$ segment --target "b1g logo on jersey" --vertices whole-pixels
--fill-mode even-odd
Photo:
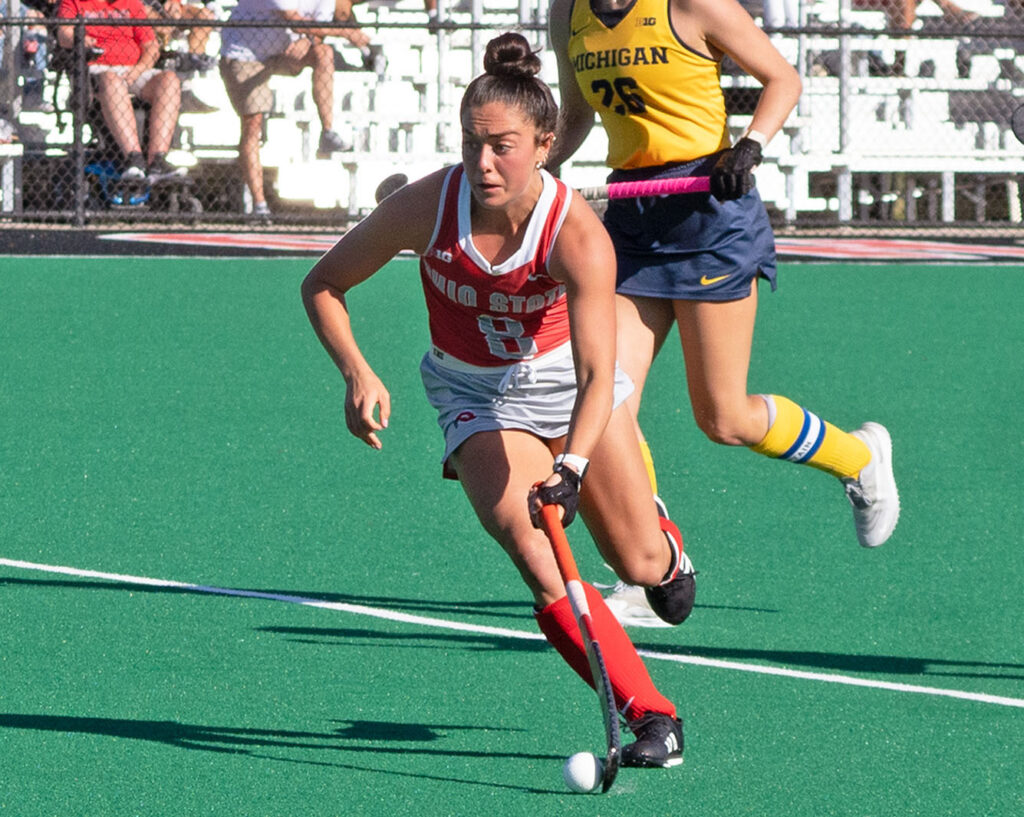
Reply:
[[[452,253],[438,249],[434,249],[430,252],[432,256],[437,258],[446,263],[451,263],[453,259]]]
[[[641,17],[637,19],[636,24],[637,27],[652,27],[657,25],[657,17]]]

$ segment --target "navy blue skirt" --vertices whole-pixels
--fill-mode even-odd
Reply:
[[[721,203],[708,193],[610,200],[603,220],[616,248],[618,271],[617,291],[623,294],[672,299],[718,301],[733,300],[749,296],[753,279],[763,277],[776,287],[776,261],[774,237],[764,205],[756,189],[738,199]],[[691,162],[628,170],[615,170],[609,175],[608,183],[708,175],[719,154],[715,154]]]

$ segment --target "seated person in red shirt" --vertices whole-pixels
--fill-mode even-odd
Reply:
[[[89,66],[93,92],[100,105],[104,121],[126,158],[122,179],[155,181],[171,176],[184,175],[185,169],[170,165],[166,157],[176,127],[180,105],[180,80],[174,71],[155,69],[160,50],[153,28],[147,25],[112,26],[89,22],[85,27],[85,44],[103,51]],[[140,0],[61,0],[57,16],[61,18],[144,20],[148,15]],[[132,95],[150,104],[148,151],[143,151],[132,105]],[[58,43],[65,48],[72,48],[74,43],[74,25],[63,25],[58,28]]]

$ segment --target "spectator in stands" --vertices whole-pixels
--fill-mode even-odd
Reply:
[[[342,36],[363,52],[364,64],[383,57],[379,49],[374,49],[367,34],[359,28],[342,29],[309,27],[289,28],[287,23],[305,21],[330,22],[353,22],[352,0],[239,0],[229,19],[233,21],[280,21],[281,27],[227,27],[223,30],[220,69],[228,95],[241,120],[239,156],[243,177],[252,196],[254,215],[267,218],[269,211],[264,192],[260,151],[264,117],[271,111],[272,97],[268,82],[273,74],[296,76],[306,67],[312,68],[312,93],[321,126],[317,155],[322,158],[351,148],[333,128],[335,50],[324,38]]]
[[[187,50],[178,60],[178,69],[184,71],[208,71],[216,65],[216,57],[205,53],[212,27],[201,23],[216,21],[216,14],[201,0],[146,0],[154,16],[160,19],[180,21],[194,24],[188,27]],[[162,50],[169,50],[172,46],[172,41],[182,28],[176,27],[156,28]]]
[[[181,102],[181,112],[195,113],[214,112],[217,108],[202,101],[196,96],[191,87],[191,79],[198,72],[205,73],[217,65],[216,56],[206,53],[208,41],[213,28],[201,23],[216,21],[216,15],[207,4],[210,0],[145,0],[151,18],[166,20],[175,20],[194,25],[158,27],[156,31],[162,54],[161,65],[177,71],[182,81]],[[187,29],[187,50],[178,54],[173,40],[181,38]]]
[[[800,25],[799,0],[764,0],[763,15],[764,25],[769,28],[796,27]]]
[[[899,31],[911,31],[917,19],[917,8],[923,0],[852,0],[851,7],[859,11],[883,11],[886,18],[886,28]],[[867,66],[869,76],[905,76],[906,51],[897,50],[891,64],[886,64],[880,51],[867,51]],[[964,27],[979,19],[977,14],[963,9],[949,0],[934,0],[942,13],[941,24]],[[840,73],[840,53],[837,49],[819,53],[814,56],[812,72],[835,76]],[[927,69],[922,65],[922,76],[934,75],[934,65]]]
[[[1003,43],[1003,47],[1007,48],[1012,51],[1015,57],[1003,58],[999,59],[1000,69],[1000,78],[1007,79],[1019,87],[1024,87],[1024,74],[1017,65],[1016,56],[1024,55],[1024,0],[1003,0],[1004,10],[1003,16],[997,21],[1000,25],[1014,28],[1017,36]]]
[[[761,18],[764,27],[769,29],[800,26],[800,15],[799,0],[739,0],[741,6],[754,18]]]
[[[437,0],[424,0],[424,10],[426,11],[428,18],[428,29],[432,32],[437,30],[439,23],[437,4]]]
[[[85,26],[85,45],[101,51],[89,66],[92,91],[99,103],[104,121],[125,157],[122,179],[156,181],[163,178],[184,175],[187,170],[170,165],[166,157],[176,128],[180,105],[180,80],[174,71],[156,69],[160,49],[153,28],[147,25],[113,26],[91,22]],[[64,19],[89,19],[145,20],[148,15],[140,0],[61,0],[57,16]],[[148,148],[144,156],[132,103],[133,96],[150,105]],[[74,25],[60,25],[57,36],[59,45],[67,50],[74,46]]]
[[[883,11],[886,16],[888,29],[910,30],[917,19],[917,8],[923,0],[852,0],[852,8],[859,10],[874,10]],[[966,11],[949,0],[934,0],[942,13],[943,19],[955,23],[970,23],[977,19],[978,15],[973,12]]]
[[[957,52],[957,66],[960,77],[970,77],[972,57],[981,54],[991,54],[996,47],[1010,52],[1013,56],[1002,56],[998,58],[999,70],[998,79],[1008,80],[1017,86],[1024,86],[1024,73],[1017,65],[1017,56],[1024,54],[1024,0],[1002,0],[1003,11],[1001,16],[992,18],[991,23],[1003,30],[1009,29],[1017,32],[1017,36],[1012,36],[1008,38],[966,37],[960,41]]]
[[[23,109],[52,112],[53,106],[44,100],[44,77],[48,59],[48,36],[44,24],[25,26],[21,42],[21,53],[23,80]],[[27,7],[22,10],[26,17],[42,20],[44,16],[42,12],[34,8]]]

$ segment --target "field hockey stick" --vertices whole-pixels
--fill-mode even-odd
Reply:
[[[389,176],[380,182],[375,191],[374,197],[377,204],[390,195],[406,185],[409,180],[407,175],[403,173],[397,173]]]
[[[662,196],[675,194],[708,192],[710,188],[709,177],[680,177],[678,178],[644,180],[633,182],[618,182],[603,186],[581,188],[577,190],[585,200],[609,200],[629,198]]]
[[[596,691],[602,706],[606,738],[606,756],[603,763],[602,792],[607,792],[615,780],[619,767],[621,748],[621,737],[617,707],[607,669],[595,630],[584,588],[563,527],[559,518],[557,504],[544,504],[541,509],[541,519],[544,531],[550,541],[558,568],[564,581],[567,595],[582,636]]]
[[[1014,111],[1011,117],[1011,126],[1014,136],[1022,143],[1024,143],[1024,104],[1020,104]]]
[[[677,178],[613,183],[608,185],[581,188],[577,190],[585,200],[591,201],[705,192],[710,190],[709,177],[681,177]],[[384,179],[378,186],[375,192],[375,200],[378,204],[385,198],[408,183],[408,177],[402,173],[396,173]]]

